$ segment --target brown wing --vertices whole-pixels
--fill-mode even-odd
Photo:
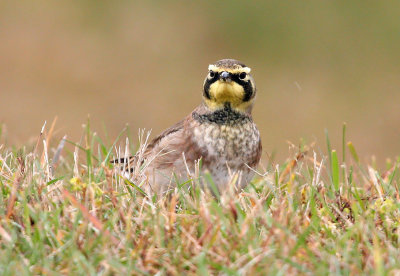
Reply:
[[[169,168],[175,166],[177,161],[182,161],[183,153],[185,154],[185,158],[188,163],[192,163],[201,157],[201,155],[196,145],[192,139],[192,133],[193,121],[191,114],[187,118],[167,130],[153,140],[149,145],[145,153],[147,160],[151,160],[151,168],[162,169]]]
[[[255,156],[253,160],[254,161],[247,165],[251,166],[249,167],[257,167],[257,166],[259,163],[261,158],[262,152],[262,144],[261,139],[259,139],[258,144],[258,146]]]
[[[152,169],[153,168],[161,169],[173,166],[177,160],[182,158],[182,153],[185,152],[185,157],[188,162],[193,162],[201,157],[201,153],[192,139],[192,130],[193,124],[192,113],[183,120],[177,123],[163,132],[152,140],[148,145],[144,153],[144,159],[150,160]],[[123,158],[112,161],[114,163],[130,163],[131,168],[135,167],[137,162],[138,157],[135,155],[126,160]],[[195,111],[199,110],[202,111],[202,107],[200,106]]]
[[[185,120],[182,120],[177,123],[164,131],[159,135],[152,140],[147,146],[145,155],[150,153],[163,139],[175,133],[183,130]]]
[[[162,133],[153,139],[147,146],[144,155],[145,158],[149,156],[152,152],[155,147],[166,137],[168,137],[173,134],[183,129],[184,124],[184,120],[182,120],[171,127],[162,132]],[[112,160],[111,163],[118,164],[130,164],[131,170],[136,164],[137,159],[137,155],[133,155],[128,158],[121,158]]]

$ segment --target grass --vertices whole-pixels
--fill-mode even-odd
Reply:
[[[212,196],[208,190],[200,190],[197,177],[190,183],[183,183],[166,197],[150,198],[144,195],[140,182],[127,180],[113,170],[109,161],[119,150],[115,146],[116,142],[103,142],[87,125],[81,142],[73,143],[66,140],[56,141],[52,137],[53,124],[47,132],[45,127],[34,146],[17,149],[0,144],[0,275],[60,274],[99,275],[131,274],[152,275],[201,274],[251,275],[332,274],[361,274],[396,275],[400,274],[399,226],[400,213],[399,194],[399,162],[388,162],[386,170],[379,171],[373,166],[361,163],[353,144],[346,141],[344,126],[341,153],[336,151],[327,138],[329,153],[325,157],[311,146],[301,145],[285,163],[279,164],[269,161],[246,189],[239,192],[225,191],[218,196]]]

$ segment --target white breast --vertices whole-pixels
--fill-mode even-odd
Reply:
[[[259,141],[259,132],[254,123],[250,122],[241,125],[221,125],[213,123],[204,123],[194,129],[193,133],[194,139],[203,154],[205,168],[211,172],[214,182],[220,186],[224,186],[229,182],[231,175],[240,171],[243,180],[238,184],[242,186],[248,182],[253,175],[246,165],[252,162],[258,149]]]

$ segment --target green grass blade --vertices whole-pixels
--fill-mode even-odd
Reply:
[[[133,182],[126,178],[124,178],[124,183],[132,187],[138,191],[145,196],[147,196],[147,194],[137,185],[133,183]]]
[[[332,164],[331,167],[332,180],[335,191],[336,192],[340,191],[339,190],[339,164],[336,150],[332,150],[331,155]]]
[[[329,137],[329,134],[327,129],[325,129],[325,134],[327,147],[329,162],[330,167],[332,163],[332,159],[330,154],[328,153],[331,153],[332,149],[331,151],[331,145]]]
[[[360,162],[358,155],[354,146],[352,142],[351,141],[347,143],[347,145],[352,156],[354,160],[358,163]]]

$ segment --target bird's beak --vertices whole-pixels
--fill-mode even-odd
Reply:
[[[225,82],[229,82],[231,81],[231,77],[230,73],[229,73],[225,71],[223,71],[220,75],[220,79]]]

